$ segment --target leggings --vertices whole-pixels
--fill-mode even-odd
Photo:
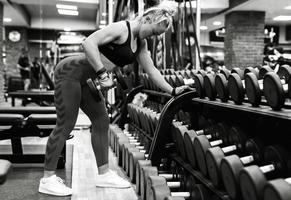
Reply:
[[[48,171],[55,171],[57,167],[58,158],[70,133],[74,127],[77,119],[79,108],[88,116],[92,124],[91,141],[98,167],[108,163],[108,138],[109,120],[104,101],[97,102],[93,97],[89,90],[89,88],[86,84],[81,87],[80,81],[76,80],[60,79],[55,76],[55,103],[57,118],[56,126],[50,135],[47,143],[44,169]]]

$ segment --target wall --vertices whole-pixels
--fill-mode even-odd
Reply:
[[[263,57],[264,41],[265,14],[266,12],[254,11],[233,11],[235,12],[228,13],[225,17],[225,26],[226,30],[225,43],[225,63],[226,67],[230,69],[234,67],[239,67],[243,68],[247,66],[254,66],[262,64]]]
[[[2,37],[3,39],[3,5],[0,1],[0,25],[1,29],[0,34],[0,48],[1,46],[0,51],[0,105],[3,101],[4,103],[4,69],[5,67],[3,63],[2,52],[3,42]]]
[[[7,76],[20,76],[19,72],[17,69],[18,58],[19,58],[21,50],[24,47],[28,47],[27,30],[26,28],[18,27],[5,27],[5,35],[6,41],[5,39],[6,53],[6,64],[5,64],[7,69],[6,74],[7,72]],[[13,42],[8,39],[8,35],[10,31],[14,31],[12,30],[16,30],[21,33],[21,37],[20,41],[16,42]]]

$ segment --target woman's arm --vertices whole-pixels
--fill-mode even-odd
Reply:
[[[118,23],[113,23],[100,30],[97,31],[90,35],[82,44],[87,58],[90,64],[92,65],[96,72],[103,68],[104,67],[101,61],[100,54],[98,46],[106,44],[116,40],[120,38],[121,36],[122,31],[121,31],[124,26],[125,25],[121,22],[116,22]]]
[[[142,68],[149,76],[158,87],[164,91],[170,94],[172,93],[173,89],[171,85],[167,82],[166,82],[164,78],[161,74],[157,68],[156,69],[152,60],[149,52],[147,48],[147,44],[145,39],[141,43],[141,49],[139,54],[137,58],[139,63]]]

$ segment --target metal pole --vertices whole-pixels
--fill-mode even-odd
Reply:
[[[200,30],[201,14],[201,0],[196,0],[196,31],[198,46],[200,43]],[[199,56],[199,51],[196,49],[195,53],[196,57],[195,61],[196,65],[196,69],[198,70],[200,69]]]
[[[111,24],[113,21],[113,0],[108,0],[108,24]]]

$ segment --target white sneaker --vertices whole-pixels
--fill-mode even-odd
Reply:
[[[41,193],[48,194],[56,196],[67,196],[72,195],[72,189],[68,187],[64,184],[64,180],[63,180],[55,175],[53,175],[47,178],[41,178],[39,188],[39,192]]]
[[[107,173],[100,175],[97,176],[96,186],[99,187],[117,188],[127,188],[131,187],[131,184],[127,181],[120,177],[115,171],[109,170]]]

